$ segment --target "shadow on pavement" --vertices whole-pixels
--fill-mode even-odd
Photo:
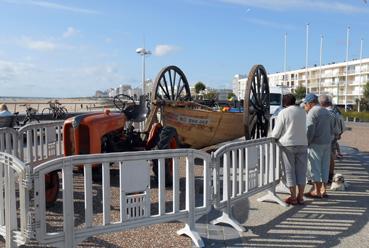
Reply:
[[[362,153],[346,148],[346,153],[343,159],[336,162],[336,173],[340,173],[344,175],[345,179],[350,185],[347,191],[329,191],[329,198],[325,199],[317,199],[311,200],[304,206],[291,207],[272,220],[264,224],[251,227],[252,233],[245,234],[240,245],[238,239],[226,241],[227,246],[242,247],[329,247],[335,246],[344,247],[341,243],[344,238],[358,234],[363,227],[368,224],[369,208],[369,153]],[[367,247],[369,240],[367,232],[363,239],[359,236],[357,242],[351,243],[357,247]],[[268,208],[274,208],[275,205],[269,204]]]

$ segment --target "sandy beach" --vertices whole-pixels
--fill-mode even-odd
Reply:
[[[107,99],[101,98],[86,97],[76,98],[34,98],[12,97],[0,97],[0,103],[6,103],[10,112],[19,112],[20,114],[24,114],[26,109],[25,104],[29,104],[33,108],[37,110],[37,113],[42,113],[43,109],[50,107],[48,101],[54,101],[56,100],[70,112],[85,112],[90,111],[101,110],[106,107],[109,107],[107,103]]]

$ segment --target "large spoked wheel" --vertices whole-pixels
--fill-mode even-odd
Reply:
[[[134,99],[130,96],[123,94],[118,94],[120,95],[116,95],[113,100],[114,106],[122,112],[127,108],[125,107],[132,105],[133,105],[134,107],[135,103]]]
[[[261,65],[254,65],[250,71],[248,77],[245,93],[244,108],[244,124],[245,136],[246,140],[252,139],[256,139],[267,136],[269,127],[270,110],[269,89],[269,84],[266,69]]]
[[[59,189],[60,185],[59,184],[59,178],[58,173],[56,170],[45,175],[45,189],[46,207],[48,208],[52,207],[56,201],[58,197]]]
[[[190,88],[186,77],[182,70],[177,67],[172,65],[164,68],[161,70],[155,80],[154,85],[152,92],[152,101],[156,100],[183,101],[190,101],[191,97]]]
[[[162,150],[163,149],[175,149],[179,147],[179,143],[178,136],[176,129],[168,126],[163,128],[162,129],[159,136],[159,140],[157,144],[156,149]],[[173,185],[173,159],[165,159],[165,183],[166,187],[169,187]],[[156,160],[155,160],[153,166],[153,171],[157,179],[159,177],[158,161]]]

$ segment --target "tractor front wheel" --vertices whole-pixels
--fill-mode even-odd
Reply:
[[[56,201],[58,197],[59,189],[60,185],[59,184],[59,176],[57,171],[53,171],[45,175],[45,191],[46,207],[49,208],[53,206]]]
[[[160,150],[167,149],[174,149],[179,148],[179,144],[178,135],[176,129],[172,127],[167,126],[162,129],[159,135],[159,140],[156,146],[156,149]],[[172,186],[173,182],[173,159],[167,158],[169,159],[165,159],[165,183],[167,187],[168,187]],[[155,159],[153,167],[153,171],[156,177],[159,178],[158,163],[157,159],[156,161]]]

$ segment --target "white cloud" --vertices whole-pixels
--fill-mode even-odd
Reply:
[[[16,62],[12,61],[4,60],[0,60],[0,85],[3,86],[8,84],[12,84],[12,82],[17,80],[19,78],[25,78],[35,69],[33,64]],[[3,87],[2,91],[6,90]]]
[[[61,97],[76,97],[80,96],[93,95],[95,91],[105,85],[117,84],[125,80],[122,71],[122,67],[117,64],[101,64],[88,66],[65,68],[51,68],[35,64],[24,62],[20,62],[4,60],[0,60],[0,96],[41,96],[52,97],[56,96]]]
[[[157,56],[164,56],[177,51],[180,49],[179,47],[170,45],[157,45],[155,48],[154,54]]]
[[[61,4],[47,1],[33,0],[1,0],[1,1],[12,4],[25,5],[35,6],[43,8],[53,9],[65,11],[80,13],[87,14],[101,14],[98,11],[89,9],[82,8],[71,6]]]
[[[369,10],[366,8],[361,8],[351,4],[347,4],[347,2],[339,1],[314,0],[282,0],[284,1],[278,0],[218,0],[218,1],[230,4],[241,5],[251,7],[255,7],[260,8],[280,11],[294,9],[298,9],[307,10],[305,9],[320,11],[324,11],[337,12],[349,14],[356,13],[369,13]]]
[[[63,34],[63,36],[64,38],[68,38],[72,36],[76,35],[80,33],[80,31],[73,27],[68,27],[66,31]]]
[[[46,52],[55,50],[60,46],[56,43],[51,41],[45,40],[35,40],[31,38],[27,37],[23,37],[20,41],[19,43],[24,47],[25,47],[31,50],[42,51]]]

